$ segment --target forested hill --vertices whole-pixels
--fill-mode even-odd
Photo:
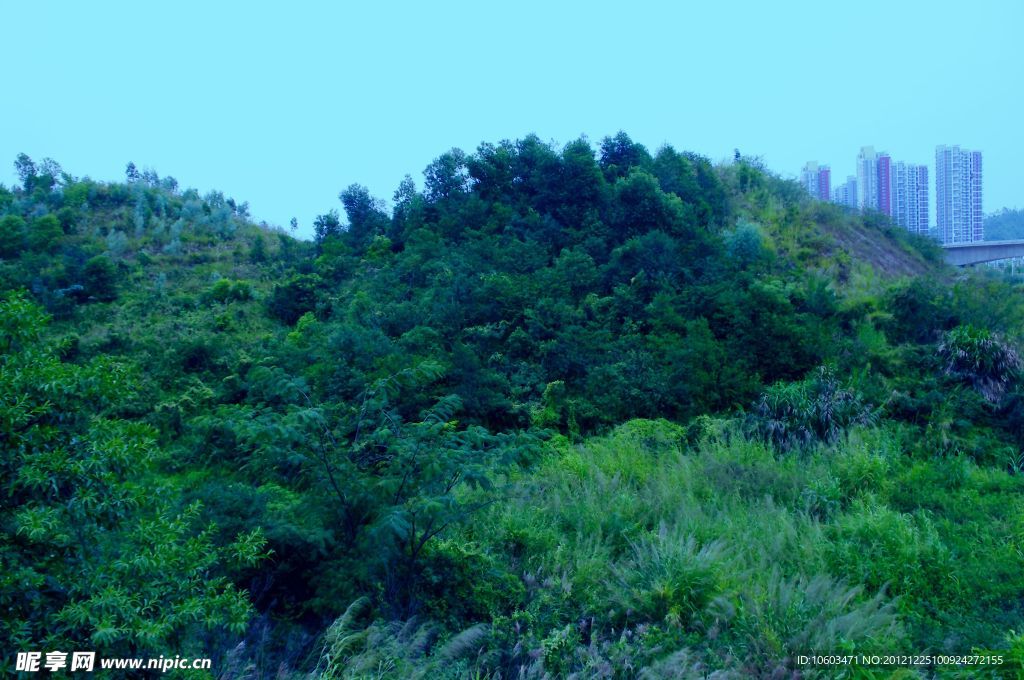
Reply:
[[[211,655],[225,677],[284,670],[325,676],[532,677],[569,675],[676,677],[703,669],[768,677],[804,651],[1019,649],[1024,628],[1020,473],[1024,412],[1017,345],[1024,322],[1017,283],[947,270],[937,247],[886,222],[816,201],[747,158],[721,165],[665,146],[653,154],[621,132],[595,147],[581,139],[558,149],[533,137],[444,153],[427,167],[422,191],[406,175],[388,206],[356,184],[339,193],[344,215],[330,209],[315,220],[313,243],[252,222],[246,206],[215,192],[205,196],[129,164],[125,184],[76,179],[51,161],[16,160],[21,185],[0,190],[0,421],[5,501],[1,508],[0,643],[6,649],[94,648],[110,656]]]
[[[1024,210],[1017,210],[1006,208],[991,214],[985,217],[984,224],[984,232],[985,240],[1017,240],[1024,239]]]

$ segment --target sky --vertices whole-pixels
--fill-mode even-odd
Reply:
[[[36,160],[53,157],[71,174],[101,180],[122,180],[127,162],[177,178],[182,187],[219,191],[249,204],[254,218],[285,227],[294,215],[308,237],[315,215],[341,207],[337,193],[356,182],[388,201],[407,172],[422,186],[422,169],[452,146],[471,151],[481,144],[534,134],[559,146],[584,135],[595,144],[621,130],[653,150],[666,143],[726,162],[737,148],[783,176],[795,178],[808,159],[831,165],[834,185],[852,173],[860,146],[871,145],[897,159],[929,165],[933,189],[935,145],[954,144],[984,152],[984,211],[1024,206],[1024,0],[840,2],[738,0],[654,2],[351,2],[16,2],[0,0],[0,82],[0,183],[15,183],[13,160],[22,151]]]

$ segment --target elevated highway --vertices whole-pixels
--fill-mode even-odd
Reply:
[[[1011,241],[981,241],[966,243],[942,244],[946,262],[956,266],[965,266],[1015,257],[1024,257],[1024,240],[1015,240]]]

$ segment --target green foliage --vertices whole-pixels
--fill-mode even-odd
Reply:
[[[316,409],[298,413],[312,428],[321,429],[321,445],[313,451],[308,463],[346,521],[346,528],[352,541],[364,531],[374,536],[378,559],[384,559],[388,605],[398,613],[413,611],[418,604],[417,590],[422,576],[422,557],[430,542],[458,523],[493,502],[493,479],[499,470],[526,457],[534,445],[534,438],[522,435],[493,435],[479,427],[459,428],[453,418],[462,403],[457,396],[445,396],[422,411],[416,421],[406,421],[393,409],[392,402],[407,388],[426,385],[440,377],[440,367],[427,362],[379,380],[364,391],[356,418],[343,429],[347,443],[343,449]]]
[[[63,236],[63,231],[57,217],[51,214],[47,214],[32,221],[28,233],[27,241],[30,248],[37,251],[49,252],[56,248]]]
[[[205,301],[222,304],[234,301],[246,301],[252,298],[252,290],[250,284],[244,281],[234,281],[226,279],[218,279],[209,290],[204,293],[203,297]]]
[[[316,300],[316,288],[317,280],[314,276],[306,275],[299,275],[282,285],[275,285],[267,302],[267,306],[269,314],[287,325],[293,325],[303,314],[315,310]]]
[[[1015,240],[1024,238],[1024,210],[1004,208],[1000,211],[986,216],[984,220],[983,231],[985,239],[990,241]]]
[[[389,218],[383,208],[383,202],[370,196],[369,191],[361,185],[354,184],[343,190],[339,196],[348,218],[349,224],[346,234],[346,238],[354,247],[359,248],[365,247],[374,237],[383,235],[389,225]]]
[[[751,430],[783,452],[817,443],[831,443],[837,440],[848,427],[858,424],[867,424],[873,421],[874,415],[858,394],[842,387],[831,369],[823,366],[803,382],[774,385],[765,392],[755,405],[749,419]]]
[[[94,256],[86,262],[83,271],[83,283],[86,295],[102,302],[109,302],[115,300],[117,296],[116,284],[117,278],[117,271],[116,266],[108,256]]]
[[[726,252],[731,262],[740,267],[751,267],[765,260],[769,255],[769,250],[763,230],[756,224],[748,221],[741,221],[732,231],[726,234],[725,239]]]
[[[253,238],[248,255],[250,261],[255,264],[260,264],[266,262],[268,258],[266,244],[262,234],[258,234]]]
[[[855,504],[850,512],[839,519],[834,528],[838,538],[829,561],[840,573],[872,590],[888,587],[892,594],[931,601],[936,604],[960,602],[962,597],[959,584],[951,578],[953,556],[927,517],[905,515],[866,500]]]
[[[318,216],[314,221],[314,232],[317,242],[322,245],[326,240],[339,238],[343,231],[337,212],[332,210],[327,213]]]
[[[27,227],[24,219],[19,216],[10,214],[0,218],[0,257],[7,258],[16,257],[21,251],[25,244],[26,232]]]
[[[612,178],[619,178],[627,176],[633,168],[643,168],[651,164],[651,156],[643,145],[633,142],[629,136],[623,131],[619,131],[614,137],[604,137],[600,149],[600,165],[606,176]]]
[[[725,582],[723,573],[728,567],[724,544],[716,541],[700,547],[692,536],[669,535],[664,524],[656,537],[642,539],[633,546],[634,556],[614,569],[621,587],[613,595],[613,602],[625,614],[625,618],[682,627],[690,626],[721,592]]]
[[[459,666],[460,677],[598,675],[656,677],[699,677],[713,670],[741,677],[765,677],[795,670],[794,656],[803,653],[870,653],[908,649],[898,606],[880,585],[857,586],[828,573],[832,550],[840,548],[840,536],[806,515],[799,498],[771,500],[758,490],[740,498],[731,479],[708,474],[722,463],[781,465],[769,454],[761,458],[728,422],[709,423],[702,444],[697,449],[680,449],[686,433],[668,422],[639,421],[620,426],[612,436],[554,450],[536,471],[522,478],[518,491],[445,541],[446,553],[459,544],[473,546],[470,565],[489,553],[512,574],[522,574],[522,598],[476,622],[488,624],[490,634],[475,641],[474,655]],[[399,677],[435,668],[431,644],[410,660],[408,641],[396,649],[391,637],[379,637],[382,621],[360,629],[376,635],[376,645],[364,645],[362,634],[332,638],[358,641],[343,663],[335,659],[321,667],[328,676],[367,662],[381,669],[381,677]],[[826,479],[831,466],[851,452],[888,440],[884,432],[864,431],[827,458],[808,458],[777,471],[798,485],[806,478]],[[893,570],[910,569],[917,554],[901,554]],[[447,626],[453,632],[468,627],[465,621]]]
[[[414,619],[390,624],[373,623],[362,629],[357,619],[366,607],[366,600],[358,600],[349,606],[343,615],[333,623],[326,633],[317,669],[317,677],[328,679],[352,679],[368,677],[435,678],[467,678],[468,666],[465,661],[473,658],[488,634],[488,628],[478,624],[446,639],[439,639],[440,631],[432,623],[420,623]]]
[[[961,325],[946,333],[939,345],[938,352],[947,375],[971,385],[987,400],[995,402],[999,401],[1008,387],[1018,378],[1021,367],[1021,360],[1015,348],[989,331],[968,325]]]
[[[258,534],[242,538],[236,549],[219,547],[211,541],[211,530],[198,530],[199,506],[177,509],[160,491],[164,484],[150,474],[160,456],[151,427],[112,415],[132,392],[132,372],[122,365],[100,358],[83,365],[61,363],[54,346],[41,338],[46,320],[40,309],[17,295],[0,301],[0,442],[6,454],[2,462],[6,500],[0,518],[4,529],[0,552],[4,575],[0,580],[0,601],[8,614],[0,630],[0,639],[10,648],[43,647],[62,648],[86,642],[107,655],[165,651],[172,642],[194,650],[203,645],[200,630],[242,632],[252,611],[244,593],[237,590],[219,570],[232,558],[251,564],[260,558],[262,541]]]
[[[863,597],[861,587],[851,587],[824,574],[785,579],[776,568],[765,583],[753,589],[743,599],[744,615],[737,624],[735,633],[740,640],[747,639],[747,660],[743,667],[745,673],[755,677],[770,677],[786,673],[796,655],[815,654],[829,655],[887,649],[892,639],[901,637],[894,604],[881,592],[873,597]]]

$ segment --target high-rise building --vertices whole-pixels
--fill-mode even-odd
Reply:
[[[880,153],[877,158],[876,165],[876,182],[878,201],[876,208],[882,213],[890,217],[893,215],[892,194],[892,161],[890,156],[885,153]]]
[[[857,206],[863,210],[877,210],[891,217],[893,211],[892,200],[892,161],[890,155],[884,152],[876,153],[873,146],[862,147],[857,159],[857,179],[858,197]]]
[[[857,189],[858,193],[857,206],[861,209],[877,209],[878,203],[877,176],[877,154],[872,146],[861,147],[857,160]]]
[[[837,204],[845,206],[854,209],[858,208],[858,201],[857,182],[856,178],[852,176],[848,176],[845,183],[837,186],[832,194],[832,201]]]
[[[810,195],[822,201],[829,201],[831,197],[830,167],[827,165],[819,166],[816,161],[810,161],[805,164],[801,174],[801,183]]]
[[[848,177],[847,181],[834,187],[832,194],[832,202],[841,205],[849,207],[856,207],[856,193],[854,190],[853,205],[851,206],[849,202],[848,190],[848,186],[852,178]],[[855,189],[855,178],[853,181]]]
[[[896,162],[892,167],[892,211],[891,215],[896,223],[913,233],[928,235],[929,216],[928,201],[928,166]]]
[[[961,150],[959,146],[939,145],[936,149],[936,204],[937,222],[940,238],[943,243],[967,242],[983,240],[982,188],[982,157],[980,151]]]

